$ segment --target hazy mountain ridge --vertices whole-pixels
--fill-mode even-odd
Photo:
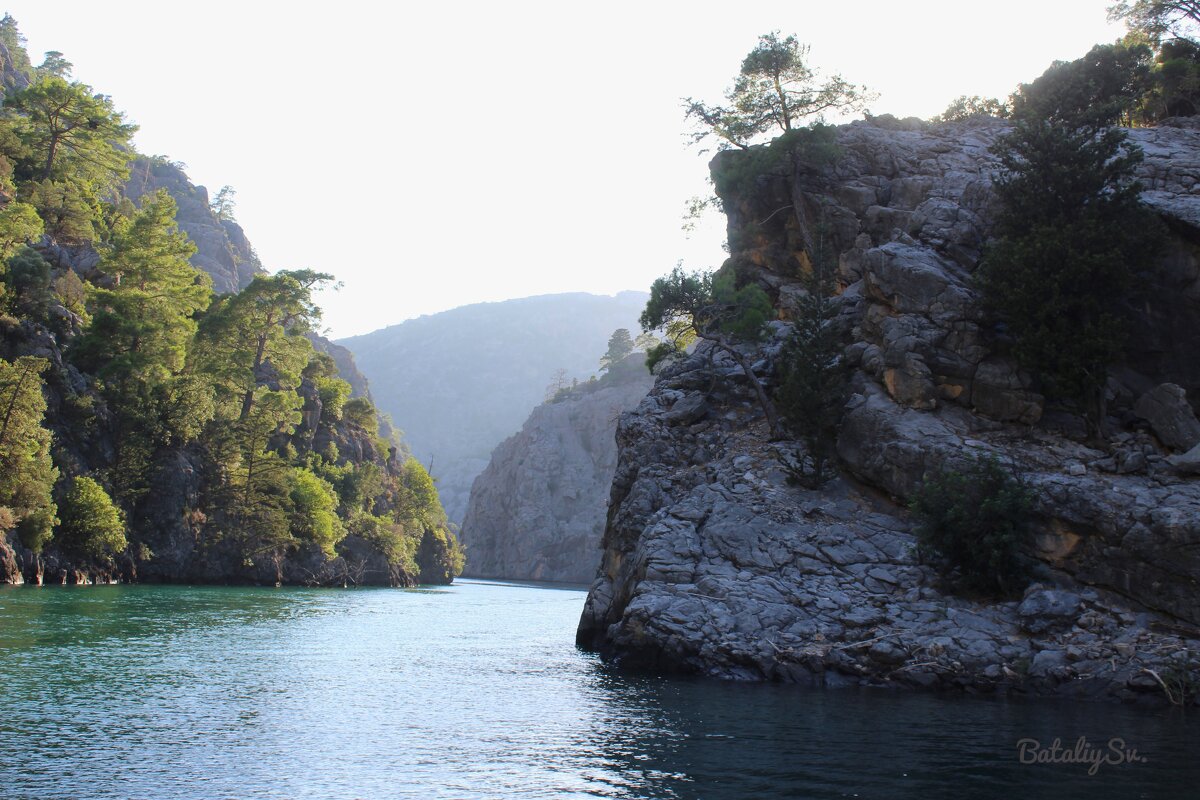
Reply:
[[[596,372],[612,332],[621,327],[637,332],[637,319],[649,295],[628,290],[614,296],[568,293],[475,304],[421,317],[371,333],[337,340],[353,352],[359,368],[369,379],[376,402],[402,432],[416,457],[431,469],[450,520],[461,522],[474,478],[485,468],[494,446],[519,430],[532,409],[545,399],[546,389],[562,368],[570,378],[585,379]]]

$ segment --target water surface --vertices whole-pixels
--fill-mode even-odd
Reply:
[[[621,675],[572,647],[584,595],[581,591],[464,581],[450,588],[406,591],[134,586],[0,589],[0,798],[371,798],[957,798],[1200,798],[1200,728],[1194,715],[1099,704],[997,700],[884,692],[830,691]],[[1120,736],[1147,761],[1103,768],[1090,778],[1084,765],[1020,765],[1015,744],[1022,737],[1073,744],[1080,735],[1101,746]]]

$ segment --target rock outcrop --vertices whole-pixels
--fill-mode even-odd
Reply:
[[[824,684],[873,684],[1179,699],[1200,677],[1200,480],[1186,474],[1136,400],[1159,384],[1170,383],[1195,404],[1200,381],[1193,349],[1200,336],[1200,198],[1193,189],[1200,164],[1200,131],[1162,128],[1132,132],[1147,154],[1142,169],[1146,200],[1166,221],[1173,238],[1139,309],[1128,362],[1115,370],[1109,389],[1111,448],[1102,451],[1083,444],[1080,420],[1046,404],[982,315],[971,277],[995,210],[990,145],[1005,128],[999,121],[934,126],[883,119],[839,128],[840,159],[830,167],[795,161],[783,174],[761,176],[749,191],[725,196],[735,269],[775,291],[782,320],[755,358],[768,383],[815,232],[824,231],[840,257],[842,323],[852,332],[853,391],[837,443],[841,475],[818,493],[789,486],[777,456],[795,444],[771,443],[747,385],[709,377],[736,375],[721,354],[702,350],[668,367],[639,409],[623,417],[618,430],[619,460],[604,539],[604,559],[581,618],[578,642],[613,659],[726,677]],[[1036,581],[1018,601],[978,602],[947,594],[934,571],[917,559],[906,504],[926,474],[986,453],[1022,472],[1034,491],[1039,522]],[[712,166],[721,171],[739,154],[721,154]],[[674,413],[704,404],[704,416]]]
[[[190,263],[212,276],[214,291],[219,294],[234,293],[245,287],[256,273],[265,271],[240,225],[231,219],[219,219],[211,208],[208,190],[191,182],[180,166],[162,159],[138,156],[130,164],[130,177],[124,188],[125,195],[137,203],[145,195],[165,188],[176,202],[178,208],[176,217],[180,228],[198,248]]]
[[[467,549],[467,575],[480,578],[588,583],[595,576],[608,499],[617,460],[615,433],[618,415],[636,406],[654,383],[639,355],[616,366],[610,376],[536,407],[519,432],[498,445],[484,471],[475,479],[459,537]]]

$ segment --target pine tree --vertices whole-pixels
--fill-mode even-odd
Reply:
[[[1003,170],[994,184],[1002,205],[993,240],[981,263],[978,275],[986,304],[1006,322],[1015,340],[1015,353],[1021,365],[1038,376],[1050,396],[1076,404],[1084,413],[1092,435],[1099,435],[1106,412],[1104,396],[1109,366],[1122,355],[1137,275],[1150,269],[1161,239],[1156,217],[1141,204],[1134,172],[1143,155],[1122,130],[1109,127],[1124,110],[1126,93],[1119,84],[1101,91],[1071,64],[1055,66],[1016,98],[1016,126],[995,148]]]
[[[51,433],[41,424],[46,410],[42,376],[50,363],[44,359],[25,356],[11,363],[0,358],[0,506],[10,509],[23,544],[38,553],[51,536],[58,511],[50,493],[59,474],[50,457]]]

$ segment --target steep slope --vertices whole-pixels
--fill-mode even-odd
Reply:
[[[852,332],[853,390],[837,445],[842,476],[817,492],[790,487],[775,455],[793,443],[768,443],[763,419],[730,357],[704,349],[667,367],[644,404],[623,417],[618,431],[619,461],[604,539],[604,557],[581,620],[577,641],[614,659],[718,676],[825,684],[872,684],[1099,695],[1120,698],[1178,696],[1200,678],[1200,482],[1182,455],[1171,455],[1168,432],[1186,430],[1193,410],[1179,401],[1165,417],[1140,398],[1196,398],[1200,382],[1192,349],[1200,337],[1200,200],[1193,188],[1200,161],[1200,132],[1167,127],[1132,132],[1145,151],[1144,197],[1171,229],[1171,242],[1143,302],[1128,361],[1109,385],[1113,448],[1104,452],[1079,443],[1080,420],[1050,411],[987,329],[971,279],[994,209],[990,147],[1004,123],[978,122],[929,126],[883,119],[839,128],[840,159],[826,167],[799,159],[723,195],[737,270],[774,291],[782,320],[754,358],[768,383],[798,295],[803,248],[822,230],[840,257],[842,323]],[[936,573],[917,558],[906,503],[924,476],[979,454],[991,454],[1026,476],[1039,520],[1037,579],[1020,602],[977,602],[946,594]],[[730,152],[713,160],[714,171],[729,170],[742,155]],[[701,413],[672,414],[682,404]]]
[[[232,219],[220,219],[212,210],[207,188],[193,184],[179,165],[161,159],[138,156],[130,165],[130,176],[124,188],[124,194],[135,202],[160,189],[166,189],[178,205],[177,219],[179,226],[198,248],[191,260],[192,265],[212,276],[214,291],[219,294],[235,292],[247,286],[255,274],[264,272],[264,268],[240,225]]]
[[[546,387],[556,379],[556,370],[565,370],[567,379],[584,379],[595,372],[610,335],[617,327],[637,331],[637,319],[648,295],[624,291],[614,297],[578,293],[540,296],[494,303],[477,304],[415,319],[371,333],[338,341],[353,352],[358,364],[369,379],[380,410],[390,415],[418,459],[431,468],[449,518],[461,522],[474,478],[483,470],[494,447],[518,429],[533,408],[545,398]]]
[[[586,583],[594,577],[609,493],[617,461],[615,434],[618,415],[637,406],[653,383],[640,352],[616,366],[601,380],[579,387],[535,408],[519,433],[508,438],[493,451],[489,464],[474,482],[459,538],[467,549],[467,575],[488,578]]]

